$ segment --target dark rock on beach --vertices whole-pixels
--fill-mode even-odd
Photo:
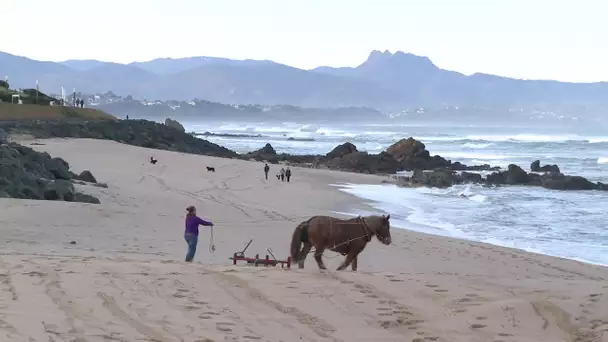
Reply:
[[[355,145],[349,142],[346,142],[346,143],[336,146],[333,150],[326,154],[326,157],[331,159],[335,158],[339,158],[349,154],[358,152],[358,151]]]
[[[531,164],[530,168],[532,172],[547,172],[559,174],[560,170],[558,166],[556,165],[545,165],[541,166],[540,164],[540,160],[537,160],[532,163]]]
[[[96,197],[78,192],[71,181],[79,177],[69,170],[69,165],[64,159],[51,157],[48,153],[35,151],[30,148],[14,143],[8,143],[0,146],[0,197],[28,199],[94,203],[101,203]],[[89,173],[90,177],[94,179],[93,175]]]
[[[86,182],[91,183],[97,183],[97,181],[90,171],[86,170],[83,170],[79,175],[75,177],[75,179]]]
[[[553,173],[549,172],[544,174],[528,173],[516,165],[512,164],[504,171],[494,172],[484,177],[481,174],[468,172],[456,172],[446,168],[429,171],[424,171],[419,169],[415,170],[411,177],[396,177],[399,185],[407,187],[422,186],[445,188],[458,184],[473,183],[491,186],[511,185],[534,186],[540,186],[548,189],[563,190],[608,190],[608,185],[599,182],[595,183],[590,181],[583,177],[577,176],[570,176],[559,173]]]
[[[116,120],[111,121],[64,122],[56,121],[27,121],[2,124],[3,128],[9,132],[33,135],[36,138],[86,138],[112,140],[123,143],[142,147],[203,155],[231,158],[241,158],[237,153],[228,149],[186,133],[179,128],[145,120]]]
[[[534,161],[531,165],[532,172],[528,173],[516,165],[511,165],[505,170],[485,164],[471,166],[449,160],[437,155],[432,156],[423,143],[413,138],[402,139],[379,154],[373,154],[359,151],[353,143],[341,144],[325,155],[299,155],[279,154],[269,143],[257,151],[241,154],[186,133],[179,127],[170,123],[166,125],[146,120],[118,120],[114,121],[76,122],[37,122],[1,123],[0,140],[8,133],[30,134],[37,138],[83,138],[106,139],[142,147],[229,158],[250,159],[272,163],[284,163],[297,166],[332,169],[352,172],[394,174],[399,171],[415,171],[411,177],[398,177],[401,185],[410,186],[448,187],[455,184],[474,183],[489,185],[528,185],[563,190],[608,190],[608,185],[591,182],[583,177],[563,175],[557,165],[540,165],[540,161]],[[7,182],[0,171],[0,195],[17,194],[23,198],[44,197],[44,189],[48,190],[47,197],[65,198],[65,191],[49,185],[47,180],[77,180],[95,184],[95,178],[85,172],[77,176],[70,171],[68,163],[59,158],[51,158],[48,154],[32,155],[19,145],[11,145],[10,150],[2,153],[9,155],[9,161],[1,160],[6,164],[15,163],[21,170],[26,170],[31,177],[10,186],[2,184]],[[485,177],[471,171],[494,171]],[[17,155],[21,156],[18,162],[14,161]],[[79,195],[74,195],[74,199],[80,199]],[[11,174],[11,177],[24,177]]]
[[[185,129],[182,124],[175,120],[173,120],[169,118],[168,117],[165,121],[165,125],[169,127],[173,128],[182,132],[185,132]]]

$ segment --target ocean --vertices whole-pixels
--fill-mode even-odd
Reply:
[[[608,266],[608,192],[586,191],[557,191],[534,187],[514,186],[488,188],[472,185],[460,185],[445,189],[424,188],[410,189],[388,185],[333,184],[342,191],[358,196],[379,211],[390,213],[393,226],[433,234],[477,241],[590,263]],[[529,171],[530,163],[537,159],[543,164],[557,164],[563,173],[583,176],[595,181],[608,182],[608,132],[600,129],[571,127],[567,126],[538,128],[477,126],[452,126],[392,124],[355,124],[243,123],[223,124],[184,122],[187,131],[256,135],[262,137],[226,137],[210,136],[205,139],[239,152],[248,152],[260,148],[269,142],[279,153],[302,154],[325,154],[341,143],[352,142],[361,151],[378,153],[402,138],[413,137],[423,142],[432,155],[437,154],[449,159],[467,164],[488,164],[505,167],[514,162]]]

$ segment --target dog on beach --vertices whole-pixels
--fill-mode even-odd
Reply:
[[[154,157],[150,157],[150,163],[154,165],[156,164],[158,160],[154,159]]]
[[[278,173],[276,176],[278,180],[280,180],[280,176]]]
[[[206,167],[208,173],[209,172],[215,172],[215,168],[213,167],[206,166],[208,167]]]

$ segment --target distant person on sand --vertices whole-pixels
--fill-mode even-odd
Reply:
[[[195,254],[198,241],[199,230],[198,227],[200,225],[214,227],[213,223],[202,219],[196,215],[196,208],[193,206],[189,206],[186,210],[187,212],[185,222],[185,231],[184,238],[188,245],[188,250],[185,261],[188,262],[192,262]]]
[[[284,181],[285,177],[285,170],[286,169],[282,168],[281,167],[280,174],[281,181]]]
[[[288,166],[287,169],[285,172],[285,174],[287,182],[290,182],[291,172],[290,168]]]
[[[267,180],[268,180],[268,176],[269,168],[268,164],[266,163],[264,168],[265,178]]]

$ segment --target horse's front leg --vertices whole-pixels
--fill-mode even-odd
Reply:
[[[358,263],[358,253],[353,259],[351,264],[352,270],[353,271],[357,271]]]
[[[352,248],[347,255],[344,262],[336,269],[339,271],[346,269],[351,263],[354,259],[356,259],[361,250],[360,249]],[[355,264],[353,267],[356,268]]]
[[[299,252],[298,257],[299,260],[297,260],[299,268],[302,269],[304,268],[304,263],[312,247],[312,244],[309,242],[305,242],[303,245],[302,250]]]

